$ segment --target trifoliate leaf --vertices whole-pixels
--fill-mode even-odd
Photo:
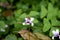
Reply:
[[[7,36],[6,36],[5,40],[17,40],[17,37],[15,35],[11,34]]]
[[[52,19],[52,17],[56,17],[58,12],[58,8],[54,8],[52,4],[50,3],[49,2],[48,9],[48,13],[47,17],[48,19]]]
[[[43,6],[41,6],[41,13],[40,17],[43,18],[47,15],[47,9]]]
[[[39,15],[39,12],[35,11],[30,11],[29,16],[35,16]]]
[[[51,25],[48,19],[44,18],[43,22],[44,21],[43,33],[44,32],[48,31],[51,27]]]

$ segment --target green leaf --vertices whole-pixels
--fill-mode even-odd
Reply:
[[[0,0],[0,2],[6,2],[8,0]]]
[[[28,26],[26,26],[21,23],[20,24],[16,22],[14,24],[14,29],[12,30],[17,31],[24,29],[27,29]]]
[[[37,23],[40,22],[36,19],[34,19],[33,23]]]
[[[7,19],[6,23],[9,24],[13,23],[11,24],[13,24],[14,18],[13,16],[10,16],[6,17]]]
[[[21,14],[23,12],[22,9],[17,9],[19,10],[15,10],[14,13],[15,17],[18,18]]]
[[[0,7],[0,12],[2,12],[2,9]]]
[[[17,3],[16,4],[17,9],[21,9],[22,5],[23,4],[19,2]]]
[[[14,0],[7,0],[12,3]]]
[[[39,26],[40,27],[35,26],[32,28],[33,32],[33,33],[38,32],[42,33],[40,32],[42,32],[42,28]]]
[[[51,25],[48,19],[44,18],[43,22],[44,21],[43,33],[44,32],[48,31],[51,27]]]
[[[47,18],[50,19],[52,18],[54,10],[53,6],[50,2],[48,5],[48,13]]]
[[[58,12],[58,8],[54,8],[52,4],[50,3],[49,2],[48,9],[48,13],[47,17],[48,19],[52,19],[52,17],[56,17]]]
[[[60,10],[59,10],[57,15],[58,17],[59,19],[60,17]]]
[[[28,15],[25,13],[24,13],[19,17],[22,18],[26,18]]]
[[[0,29],[3,28],[4,29],[5,28],[5,24],[4,21],[0,21]]]
[[[17,37],[15,35],[11,34],[7,36],[6,36],[5,40],[17,40]]]
[[[28,10],[28,5],[23,5],[22,8],[25,12],[26,11]]]
[[[56,17],[54,18],[53,16],[51,20],[52,26],[58,26],[59,24],[58,19],[57,21]]]
[[[18,38],[18,40],[24,40],[22,38]]]
[[[47,15],[47,9],[43,6],[41,4],[41,13],[40,17],[43,18]]]
[[[33,16],[32,17],[39,15],[39,12],[35,11],[30,11],[29,16]]]

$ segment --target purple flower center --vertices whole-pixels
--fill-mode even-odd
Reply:
[[[56,33],[55,32],[54,37],[58,37],[59,35],[60,34]]]

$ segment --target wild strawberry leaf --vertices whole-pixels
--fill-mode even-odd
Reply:
[[[19,17],[22,18],[26,18],[28,15],[25,13],[24,13]]]
[[[53,18],[55,17],[52,17],[51,22],[52,26],[58,26],[59,25],[59,21],[55,18],[57,17]]]
[[[51,27],[51,25],[48,19],[44,18],[43,23],[44,24],[43,28],[43,32],[44,32],[48,31]]]
[[[52,17],[56,17],[58,12],[58,8],[54,8],[52,4],[50,2],[48,5],[48,13],[47,17],[48,19],[52,19]]]
[[[11,35],[7,35],[5,38],[5,40],[17,40],[17,37],[13,34],[9,34]]]
[[[50,2],[48,5],[48,13],[47,18],[50,19],[52,18],[52,16],[54,9],[52,4]]]
[[[39,15],[39,12],[35,11],[30,11],[29,16],[34,16],[32,17]]]
[[[47,15],[47,9],[43,6],[41,4],[41,13],[40,17],[43,18]]]

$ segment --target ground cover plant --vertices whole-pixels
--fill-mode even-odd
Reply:
[[[27,37],[26,39],[24,36],[21,36],[25,33],[24,32],[28,33],[32,33],[30,35],[34,35],[32,37],[30,36],[31,37],[30,39],[33,40],[34,40],[36,39],[32,39],[36,37],[38,38],[36,40],[47,40],[51,40],[53,35],[52,32],[54,30],[59,29],[60,31],[60,0],[0,0],[0,40],[27,40],[25,39],[30,40],[28,39],[29,38],[30,37],[29,36],[25,36]],[[22,24],[26,21],[25,18],[30,19],[31,18],[35,18],[33,19],[35,20],[31,21],[31,25],[27,24],[29,25],[26,25]],[[47,39],[44,38],[45,36],[46,38]],[[28,35],[27,33],[26,35]]]

